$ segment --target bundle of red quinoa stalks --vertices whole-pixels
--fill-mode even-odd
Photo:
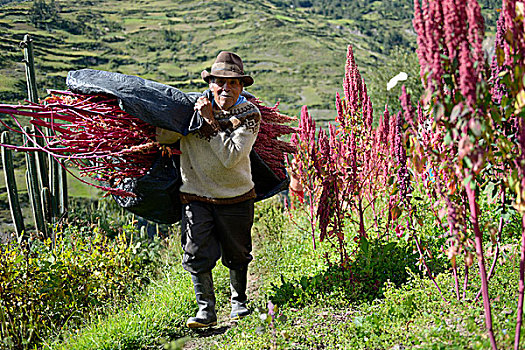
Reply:
[[[82,176],[87,176],[97,181],[86,182],[111,194],[119,205],[144,218],[159,223],[174,223],[181,219],[181,208],[179,196],[181,181],[179,168],[178,145],[162,145],[156,142],[155,131],[157,127],[177,132],[184,135],[197,130],[203,125],[203,120],[199,113],[194,111],[194,103],[203,93],[184,93],[173,87],[133,76],[109,72],[86,69],[69,72],[66,82],[69,90],[63,91],[49,90],[50,95],[38,104],[16,105],[0,105],[0,113],[10,115],[19,127],[14,131],[24,133],[24,145],[3,145],[21,151],[39,151],[47,153],[67,166],[76,167]],[[262,117],[258,137],[250,154],[253,179],[258,200],[268,198],[287,188],[289,180],[285,167],[285,154],[295,152],[294,147],[279,137],[296,132],[289,124],[296,118],[281,114],[276,106],[268,107],[253,95],[243,92],[244,96],[259,108]],[[18,119],[19,115],[30,117],[36,131],[30,132],[22,128]],[[211,91],[204,91],[205,95],[212,99]]]

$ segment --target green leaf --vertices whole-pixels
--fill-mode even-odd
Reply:
[[[499,46],[496,49],[496,55],[497,61],[499,66],[503,66],[505,59],[506,56],[503,48]],[[499,76],[503,76],[504,75],[503,73],[507,74],[507,71],[503,71],[499,73]]]
[[[389,243],[383,247],[383,253],[386,254],[390,254],[392,250],[396,247],[396,242],[391,242]]]
[[[494,198],[495,183],[494,182],[490,182],[486,185],[485,189],[485,193],[489,202],[492,202]]]
[[[463,160],[464,163],[467,168],[470,169],[473,167],[473,164],[469,157],[464,157]]]
[[[369,243],[366,237],[362,237],[361,236],[360,247],[363,252],[363,253],[368,254],[369,248]]]
[[[402,211],[398,206],[394,206],[391,210],[391,212],[393,220],[397,220],[400,216],[402,212]]]
[[[462,111],[462,105],[457,104],[453,109],[450,116],[450,120],[452,121],[456,121],[460,115]]]
[[[520,113],[522,109],[525,105],[525,90],[522,89],[517,95],[516,97],[515,108],[516,109],[515,113]]]
[[[449,145],[452,144],[452,137],[450,132],[447,132],[444,137],[443,141],[445,145]]]
[[[437,121],[438,121],[442,119],[444,114],[445,114],[445,109],[442,103],[437,103],[434,109],[434,120]]]
[[[395,180],[395,176],[391,176],[387,179],[389,180],[387,181],[389,185],[392,185],[393,184]]]
[[[469,128],[476,137],[479,137],[481,134],[482,128],[481,124],[478,120],[474,120],[470,123],[469,124]]]

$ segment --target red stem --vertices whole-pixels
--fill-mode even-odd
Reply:
[[[310,203],[309,207],[310,211],[310,219],[311,231],[313,246],[314,250],[316,249],[315,232],[315,216],[314,207],[315,203],[314,196],[315,195],[314,190],[314,186],[313,181],[310,177],[309,182],[309,187],[308,189],[310,193],[309,199]]]
[[[427,271],[428,276],[429,276],[438,290],[440,294],[440,295],[445,302],[448,303],[448,302],[445,297],[444,297],[440,287],[439,286],[426,262],[424,255],[420,246],[420,244],[416,236],[414,235],[413,234],[414,241],[415,239],[416,246],[420,255],[420,257]]]
[[[455,263],[452,268],[453,272],[455,289],[458,302],[460,300],[459,283],[459,277],[457,271],[457,267]]]
[[[496,350],[497,347],[493,331],[493,327],[491,313],[491,307],[488,290],[488,283],[484,259],[482,243],[482,233],[479,227],[478,217],[477,215],[478,209],[475,192],[471,187],[470,182],[466,186],[467,197],[468,197],[471,220],[475,234],[475,243],[480,276],[481,278],[483,301],[485,313],[485,322],[492,349]]]
[[[468,280],[469,274],[468,276],[469,270],[469,268],[466,264],[465,267],[465,272],[463,288],[463,295],[462,299],[464,300],[466,297],[466,293],[468,285]]]
[[[364,225],[364,211],[362,207],[362,199],[359,199],[358,204],[359,223],[359,229],[360,237],[366,237],[366,235]]]
[[[500,249],[500,245],[502,232],[504,225],[503,215],[504,211],[502,211],[502,213],[499,220],[498,231],[498,235],[496,249],[494,258],[490,269],[487,278],[488,282],[492,276],[495,269],[496,264],[499,257]],[[502,205],[503,210],[505,209],[505,189],[502,184],[501,206]],[[481,288],[478,292],[474,301],[477,302],[481,294]]]
[[[520,264],[520,273],[519,286],[518,290],[519,294],[517,310],[517,321],[515,335],[514,349],[518,350],[519,348],[522,321],[523,307],[524,296],[525,284],[524,280],[525,270],[525,213],[522,217],[522,237],[521,241]]]

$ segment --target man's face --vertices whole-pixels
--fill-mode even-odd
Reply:
[[[236,103],[239,96],[243,89],[243,85],[239,78],[215,78],[210,81],[209,88],[213,92],[214,100],[216,104],[220,109],[225,110],[229,109]]]

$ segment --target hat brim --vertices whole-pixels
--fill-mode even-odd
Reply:
[[[242,75],[232,71],[223,71],[211,73],[205,70],[204,69],[201,73],[201,75],[202,79],[208,83],[209,83],[210,78],[214,77],[219,78],[237,78],[244,82],[243,83],[244,86],[248,86],[253,85],[254,81],[252,77],[248,75]]]

